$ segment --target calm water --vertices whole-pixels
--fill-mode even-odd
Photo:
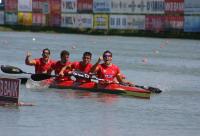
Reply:
[[[66,90],[27,88],[22,84],[20,88],[20,101],[34,103],[36,106],[28,107],[0,107],[0,136],[59,136],[63,135],[70,136],[199,136],[200,130],[200,88],[200,41],[196,40],[187,40],[127,37],[107,36],[91,36],[83,35],[61,34],[28,33],[14,32],[0,32],[0,64],[8,64],[19,67],[27,72],[34,72],[33,67],[24,65],[24,59],[27,51],[31,51],[33,57],[41,57],[41,50],[47,47],[51,49],[53,59],[59,59],[59,54],[61,50],[65,49],[70,51],[71,61],[80,60],[84,51],[91,51],[93,54],[93,63],[97,60],[98,56],[105,50],[111,50],[113,53],[113,62],[121,67],[121,71],[126,75],[129,80],[137,84],[142,85],[158,87],[163,90],[163,93],[158,95],[152,95],[150,100],[147,100],[94,93]],[[10,75],[0,72],[0,76],[10,76]],[[28,75],[19,74],[18,77],[28,77]]]

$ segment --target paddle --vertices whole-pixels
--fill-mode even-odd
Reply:
[[[41,74],[32,74],[31,77],[32,80],[37,81],[45,80],[53,77],[57,77],[57,75]]]
[[[74,76],[76,78],[81,78],[92,79],[96,80],[98,79],[96,77],[92,77],[88,74],[80,71],[74,71],[70,74],[65,76]],[[54,75],[42,74],[32,74],[31,77],[31,79],[35,81],[39,81],[51,78],[52,77],[58,77],[58,75]],[[102,80],[100,79],[99,79],[98,80]]]
[[[31,75],[31,79],[33,79],[35,81],[39,81],[51,78],[52,77],[56,77],[56,75],[41,74],[35,74],[26,72],[17,67],[8,65],[1,65],[1,69],[4,73],[13,74],[29,74]],[[23,83],[27,81],[27,79],[23,78],[18,78],[22,80],[21,82],[23,82]]]
[[[54,75],[42,74],[32,74],[31,77],[31,79],[35,81],[39,81],[51,78],[52,77],[58,77],[58,75]],[[80,71],[73,71],[70,75],[66,75],[66,76],[70,76],[71,75],[77,78],[82,78],[90,79],[94,79],[98,80],[94,77],[90,77],[90,75]]]
[[[75,71],[71,74],[76,77],[80,77],[90,79],[98,80],[102,80],[104,79],[100,79],[96,77],[92,77],[88,74],[83,72],[77,71]],[[148,87],[137,85],[133,85],[136,87],[148,90],[152,93],[160,93],[163,91],[158,88],[152,87]],[[131,86],[129,84],[125,83],[118,83],[125,86]]]
[[[25,72],[22,70],[20,68],[8,65],[1,65],[1,69],[4,73],[13,74],[23,74],[21,73],[26,74],[31,74],[33,73],[29,73]]]
[[[23,74],[21,73],[26,74],[32,74],[30,73],[25,72],[18,68],[13,66],[7,65],[1,65],[1,68],[2,72],[10,74]],[[22,78],[17,78],[21,80],[21,84],[25,84],[27,82],[28,78],[24,77],[20,77]]]

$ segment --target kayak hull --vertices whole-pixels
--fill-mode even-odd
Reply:
[[[74,83],[74,81],[72,80],[68,81],[58,81],[60,82],[56,81],[52,81],[52,84],[51,82],[49,87],[51,88],[64,89],[71,89],[73,87]]]
[[[102,85],[95,82],[78,83],[71,80],[72,81],[65,81],[57,82],[59,81],[54,81],[50,84],[50,88],[66,89],[70,89],[83,90],[94,92],[99,92],[113,94],[125,96],[134,97],[149,99],[150,98],[150,94],[151,92],[145,89],[140,88],[136,87],[133,87],[121,85],[116,83],[110,84],[105,85],[105,84]]]
[[[150,98],[150,94],[151,92],[145,89],[140,88],[136,87],[124,86],[125,85],[115,84],[109,84],[107,85],[98,85],[97,89],[102,92],[108,92],[106,93],[116,94],[124,96],[129,96],[134,97],[145,98],[149,99]]]

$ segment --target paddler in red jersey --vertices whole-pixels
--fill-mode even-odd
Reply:
[[[82,61],[77,62],[73,62],[72,65],[72,70],[83,72],[87,74],[89,74],[92,67],[91,61],[92,57],[92,53],[90,52],[84,52],[82,57]],[[76,77],[76,82],[91,82],[91,79],[82,78],[80,77]]]
[[[82,57],[82,61],[73,62],[71,66],[71,72],[68,72],[72,74],[74,72],[72,71],[82,72],[88,74],[89,74],[92,67],[92,64],[89,62],[91,62],[92,54],[91,52],[84,52]],[[91,82],[91,79],[86,78],[82,77],[76,76],[76,82],[79,83]],[[67,69],[68,67],[69,66],[65,66],[60,73],[62,75],[64,75],[63,70]]]
[[[26,57],[25,59],[25,63],[26,65],[35,66],[35,73],[38,74],[51,74],[52,70],[53,72],[52,65],[54,65],[55,62],[54,61],[50,59],[50,50],[48,48],[44,48],[46,49],[43,49],[42,53],[42,57],[41,58],[31,59],[31,54],[32,53],[28,52]]]
[[[60,56],[61,60],[57,61],[53,66],[52,68],[55,72],[55,75],[61,75],[57,77],[56,76],[55,81],[69,81],[71,80],[71,76],[67,76],[70,74],[67,72],[71,71],[71,64],[72,64],[69,59],[69,57],[70,53],[68,51],[64,50],[62,52],[61,50]],[[62,71],[62,76],[60,73],[63,67],[66,67],[64,71]]]
[[[102,84],[103,84],[118,83],[122,84],[133,85],[132,83],[125,80],[123,78],[121,74],[120,70],[118,66],[112,63],[112,53],[108,50],[103,53],[103,58],[101,55],[98,60],[91,69],[92,74],[93,73],[96,73],[98,78],[102,80],[99,80],[99,83]],[[101,61],[105,61],[101,64],[100,63]],[[117,83],[116,81],[117,78]]]

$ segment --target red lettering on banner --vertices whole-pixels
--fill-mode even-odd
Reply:
[[[174,12],[183,13],[184,11],[184,0],[165,0],[165,12],[168,13]]]

